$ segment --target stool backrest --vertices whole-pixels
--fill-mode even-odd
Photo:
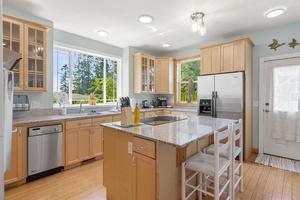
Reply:
[[[240,118],[238,123],[234,123],[232,124],[233,130],[233,138],[234,144],[233,142],[234,147],[236,145],[236,141],[239,140],[238,142],[238,146],[240,147],[244,147],[242,146],[243,144],[243,123],[242,118],[241,120]]]
[[[217,172],[219,172],[219,165],[220,153],[227,151],[227,156],[228,160],[231,160],[232,158],[232,134],[233,132],[232,125],[228,125],[228,127],[226,130],[219,132],[220,131],[215,131],[214,134],[214,152],[215,170]],[[220,145],[220,141],[225,139],[226,141],[226,143],[221,143],[224,145]]]

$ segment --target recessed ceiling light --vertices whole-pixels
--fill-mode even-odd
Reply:
[[[171,45],[171,43],[167,42],[165,42],[160,45],[165,48],[172,46]]]
[[[149,15],[141,15],[141,17],[140,15],[138,19],[139,21],[140,22],[146,24],[151,22],[155,19],[151,16]]]
[[[273,10],[267,13],[266,16],[267,18],[271,18],[276,17],[282,15],[285,11],[285,10],[281,8],[282,9],[279,9]]]
[[[108,31],[104,30],[97,30],[96,33],[100,36],[107,36],[108,35]]]

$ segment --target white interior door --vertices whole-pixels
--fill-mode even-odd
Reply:
[[[300,55],[285,58],[283,57],[264,60],[261,64],[260,77],[260,124],[260,153],[268,154],[300,160],[300,155],[299,151],[300,147],[300,74]]]

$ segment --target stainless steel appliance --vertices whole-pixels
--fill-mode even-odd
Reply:
[[[4,164],[4,172],[8,171],[11,167],[11,155],[12,133],[16,129],[12,127],[13,109],[13,98],[14,78],[14,74],[12,70],[17,66],[19,62],[22,58],[21,54],[10,50],[6,48],[3,48],[3,79],[2,77],[3,83],[3,94],[1,98],[4,98],[2,99],[3,105],[3,121],[1,126],[0,135],[0,141],[2,141],[0,146],[2,147],[3,144],[4,158],[3,162]]]
[[[61,171],[62,165],[62,135],[63,129],[62,124],[53,125],[38,127],[33,127],[29,128],[28,133],[28,175],[27,180],[28,182],[43,177],[56,173]]]
[[[244,74],[241,72],[237,72],[235,73],[230,73],[214,75],[199,76],[198,79],[198,115],[210,115],[213,117],[221,118],[238,119],[243,119],[243,106],[244,96],[243,92],[244,88]]]
[[[143,102],[142,100],[142,107],[145,108],[149,108],[150,105],[148,100],[144,100]]]
[[[159,107],[167,107],[167,97],[158,97],[159,103]]]

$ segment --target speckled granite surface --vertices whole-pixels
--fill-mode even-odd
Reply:
[[[107,127],[119,130],[140,137],[156,141],[160,141],[172,145],[179,147],[183,147],[195,141],[206,137],[210,135],[215,131],[226,127],[230,124],[238,120],[223,119],[219,118],[214,118],[206,116],[193,116],[183,120],[174,122],[160,125],[154,126],[143,124],[138,126],[127,128],[120,127],[120,122],[115,122],[102,124],[101,126]]]
[[[21,114],[22,115],[18,114],[18,118],[14,118],[13,121],[13,125],[19,125],[36,123],[49,122],[51,121],[66,120],[85,118],[99,117],[100,116],[115,115],[120,114],[120,112],[110,111],[101,111],[94,114],[90,112],[86,112],[90,110],[85,110],[85,113],[80,114],[78,113],[69,114],[65,115],[60,115],[61,111],[60,110],[46,109],[35,109],[37,110],[25,111]],[[157,108],[141,109],[141,112],[146,112],[162,110],[180,111],[185,112],[197,112],[196,108],[184,107],[175,107],[173,108]]]

